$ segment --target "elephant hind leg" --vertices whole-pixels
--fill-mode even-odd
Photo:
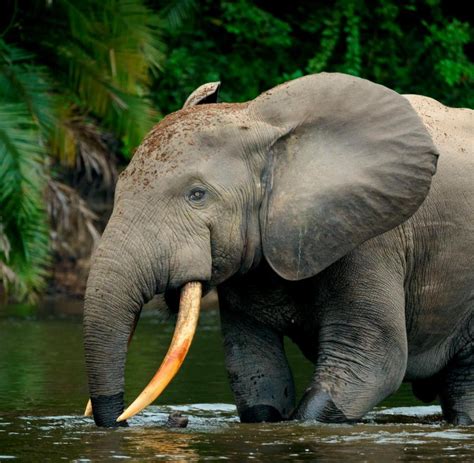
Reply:
[[[448,422],[458,425],[470,425],[474,424],[474,344],[471,342],[468,348],[458,354],[445,369],[439,395],[444,417]]]

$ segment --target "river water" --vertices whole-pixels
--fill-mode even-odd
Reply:
[[[424,406],[413,398],[409,387],[405,386],[357,425],[324,425],[313,422],[248,425],[239,423],[225,374],[217,311],[203,312],[195,340],[180,372],[156,403],[137,417],[129,421],[130,427],[116,430],[96,429],[91,419],[81,417],[87,398],[80,319],[77,303],[47,304],[39,310],[28,307],[0,307],[0,461],[46,462],[53,461],[97,462],[123,460],[130,461],[206,461],[221,460],[350,462],[423,461],[474,461],[474,428],[449,426],[442,422],[438,405]],[[151,377],[164,355],[173,331],[173,323],[150,310],[142,316],[129,352],[126,376],[128,402],[135,397]],[[301,394],[311,375],[311,366],[289,341],[287,352],[294,373],[297,389]],[[171,430],[163,426],[169,413],[179,409],[190,419],[187,429]]]

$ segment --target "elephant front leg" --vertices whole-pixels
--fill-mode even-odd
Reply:
[[[325,422],[346,422],[358,420],[389,395],[395,392],[399,387],[403,379],[406,365],[406,350],[398,343],[388,341],[386,332],[373,333],[364,340],[358,339],[361,331],[366,332],[366,328],[360,327],[358,334],[348,332],[348,327],[341,327],[331,341],[322,342],[316,368],[310,385],[306,390],[297,408],[293,414],[292,419],[306,420],[310,419]]]
[[[295,400],[295,393],[293,379],[284,351],[282,336],[269,327],[262,324],[250,317],[229,310],[221,309],[221,320],[224,339],[225,361],[231,386],[235,399],[239,416],[242,422],[275,422],[287,419],[294,408]]]
[[[291,418],[306,420],[311,419],[323,422],[341,422],[358,420],[386,397],[397,390],[401,383],[405,374],[407,361],[407,342],[405,326],[404,296],[403,283],[392,276],[393,272],[386,272],[382,269],[362,275],[360,268],[347,269],[355,284],[344,279],[344,273],[337,273],[337,281],[328,281],[326,287],[331,289],[329,296],[317,309],[321,311],[321,321],[316,366],[311,383]]]

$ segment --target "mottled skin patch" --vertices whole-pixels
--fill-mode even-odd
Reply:
[[[128,167],[121,173],[120,178],[127,186],[131,184],[137,187],[141,185],[145,188],[162,176],[172,173],[178,166],[182,166],[197,157],[202,160],[207,158],[212,154],[207,151],[214,138],[214,143],[222,143],[216,130],[227,126],[234,128],[249,119],[245,113],[248,103],[236,104],[221,104],[207,104],[203,106],[192,106],[168,115],[150,131],[136,152]]]

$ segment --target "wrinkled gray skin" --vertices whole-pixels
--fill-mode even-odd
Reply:
[[[123,407],[124,371],[128,337],[144,302],[157,293],[171,294],[187,282],[197,280],[218,288],[227,368],[241,420],[246,422],[309,419],[331,422],[357,420],[406,381],[411,381],[416,395],[427,402],[439,397],[445,418],[452,423],[471,424],[474,418],[474,116],[471,110],[448,108],[427,97],[401,95],[368,81],[340,74],[319,74],[298,79],[277,87],[244,104],[215,104],[217,85],[209,84],[197,90],[188,100],[187,107],[167,117],[151,131],[118,181],[114,209],[94,259],[87,287],[84,324],[87,368],[96,424],[111,427]],[[296,405],[292,375],[283,348],[283,336],[289,336],[315,365],[313,377],[301,401]]]

